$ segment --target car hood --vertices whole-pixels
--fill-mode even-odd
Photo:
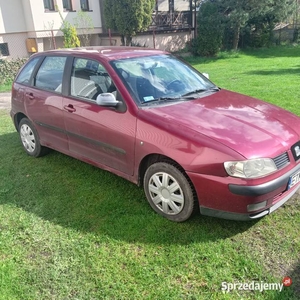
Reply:
[[[285,110],[265,102],[243,95],[225,90],[221,90],[195,100],[182,102],[170,105],[153,107],[143,110],[142,114],[147,114],[148,118],[151,122],[168,124],[175,123],[179,131],[193,130],[193,131],[211,138],[234,150],[246,158],[265,157],[274,157],[288,149],[300,139],[300,118]]]

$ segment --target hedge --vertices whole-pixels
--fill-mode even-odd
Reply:
[[[18,59],[6,60],[0,59],[0,85],[10,84],[14,79],[18,71],[28,59],[29,58],[16,58]]]

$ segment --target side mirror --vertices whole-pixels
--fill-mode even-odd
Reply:
[[[116,100],[115,96],[111,93],[101,93],[103,94],[99,94],[96,99],[96,103],[101,106],[116,107],[120,102]]]

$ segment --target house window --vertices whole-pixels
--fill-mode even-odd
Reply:
[[[72,6],[72,0],[63,0],[63,7],[65,11],[73,11]]]
[[[7,43],[0,43],[0,56],[9,56],[9,52],[8,45]]]
[[[55,7],[54,2],[53,0],[44,0],[44,7],[46,11],[55,11]]]
[[[89,4],[88,0],[80,0],[81,8],[82,11],[89,11]]]

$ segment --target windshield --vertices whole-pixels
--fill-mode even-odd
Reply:
[[[155,102],[160,101],[168,101],[172,100],[177,101],[181,101],[193,99],[199,97],[199,93],[203,93],[209,91],[215,90],[218,88],[204,76],[191,67],[181,61],[170,55],[156,55],[154,56],[138,57],[113,61],[112,64],[119,75],[138,104],[145,105],[150,105]]]

